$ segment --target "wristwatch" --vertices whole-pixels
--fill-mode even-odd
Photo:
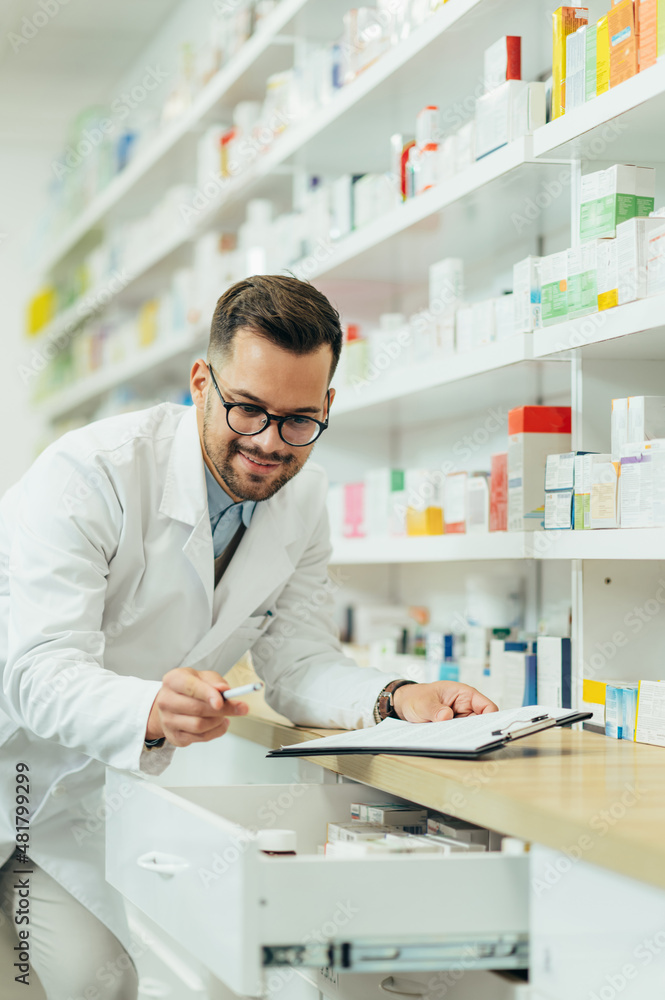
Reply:
[[[150,750],[162,747],[166,739],[166,737],[156,739],[152,740],[144,740],[145,749]]]
[[[388,718],[399,718],[394,706],[393,695],[398,688],[404,685],[417,683],[415,681],[402,679],[397,679],[390,682],[382,689],[377,698],[373,711],[374,719],[377,724]]]

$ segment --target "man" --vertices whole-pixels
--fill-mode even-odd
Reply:
[[[19,901],[14,853],[17,827],[25,830],[13,807],[20,773],[29,776],[29,833],[18,838],[31,877],[30,989],[54,997],[80,997],[93,985],[96,998],[134,1000],[136,972],[124,952],[129,942],[120,896],[104,880],[103,829],[75,838],[76,820],[100,797],[106,765],[140,774],[163,772],[176,749],[224,735],[231,716],[247,712],[245,703],[222,700],[223,675],[249,648],[271,705],[296,723],[325,727],[368,727],[391,711],[409,721],[427,721],[497,709],[475,689],[453,683],[387,685],[383,673],[360,668],[342,654],[334,628],[326,567],[330,552],[325,506],[326,482],[321,468],[306,463],[315,441],[327,427],[335,391],[329,386],[343,343],[337,311],[314,287],[290,277],[260,276],[237,283],[220,298],[213,318],[207,363],[198,359],[191,370],[192,408],[168,404],[102,421],[66,435],[45,451],[0,504],[0,661],[4,666],[0,709],[0,743],[3,814],[0,827],[1,894],[14,902],[3,931],[4,963],[10,966],[18,928],[10,918]],[[1,995],[13,997],[14,975],[5,974]],[[44,996],[16,984],[15,996]],[[99,976],[113,962],[114,975]]]

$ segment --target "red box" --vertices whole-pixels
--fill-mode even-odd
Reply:
[[[564,407],[529,405],[510,410],[508,416],[508,436],[523,433],[540,433],[571,434],[571,407]]]
[[[489,501],[489,531],[507,531],[508,497],[508,474],[507,453],[500,453],[491,456],[490,496]]]

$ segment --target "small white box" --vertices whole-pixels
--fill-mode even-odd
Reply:
[[[465,353],[473,349],[473,307],[462,307],[456,311],[456,349],[458,353]]]
[[[528,82],[525,87],[515,93],[512,105],[511,140],[515,140],[521,136],[530,135],[537,129],[546,124],[546,86],[544,82]]]
[[[492,342],[496,339],[495,324],[494,298],[473,304],[472,309],[472,317],[473,331],[472,335],[473,347],[476,348]]]
[[[618,225],[616,231],[618,278],[618,303],[622,304],[646,297],[647,293],[647,268],[649,236],[656,230],[662,228],[662,220],[647,218],[633,218]]]
[[[521,80],[509,80],[491,92],[479,97],[476,102],[475,120],[476,124],[476,159],[480,159],[513,140],[513,115],[516,102],[520,94],[528,88],[528,83]]]
[[[468,477],[466,487],[466,533],[483,533],[489,531],[489,490],[488,477],[486,473],[478,473]]]
[[[590,513],[590,520],[589,527],[593,529],[618,527],[617,494],[618,483],[617,464],[612,461],[610,455],[599,454],[591,456]]]
[[[464,263],[462,259],[456,258],[446,258],[429,266],[429,309],[435,316],[453,311],[461,305],[464,288]]]
[[[456,173],[460,173],[468,169],[476,160],[475,141],[475,121],[471,120],[456,132],[455,157]]]
[[[542,327],[540,257],[530,256],[513,265],[513,292],[516,333],[527,333]]]

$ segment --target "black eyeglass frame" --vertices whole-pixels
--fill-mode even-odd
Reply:
[[[271,414],[262,407],[252,403],[232,403],[225,401],[218,386],[212,366],[207,363],[213,385],[226,412],[227,425],[236,434],[243,436],[255,436],[266,430],[272,421],[276,421],[280,438],[290,447],[305,447],[314,443],[328,427],[328,416],[323,422],[306,414],[289,414],[282,416]],[[266,423],[261,429],[253,432],[239,432],[231,426],[229,415],[232,409],[240,406],[244,407],[251,406],[266,416]],[[294,417],[310,420],[319,427],[318,433],[309,441],[303,444],[294,444],[286,439],[281,431],[284,422]],[[328,414],[330,407],[330,388],[326,394],[328,409]]]

